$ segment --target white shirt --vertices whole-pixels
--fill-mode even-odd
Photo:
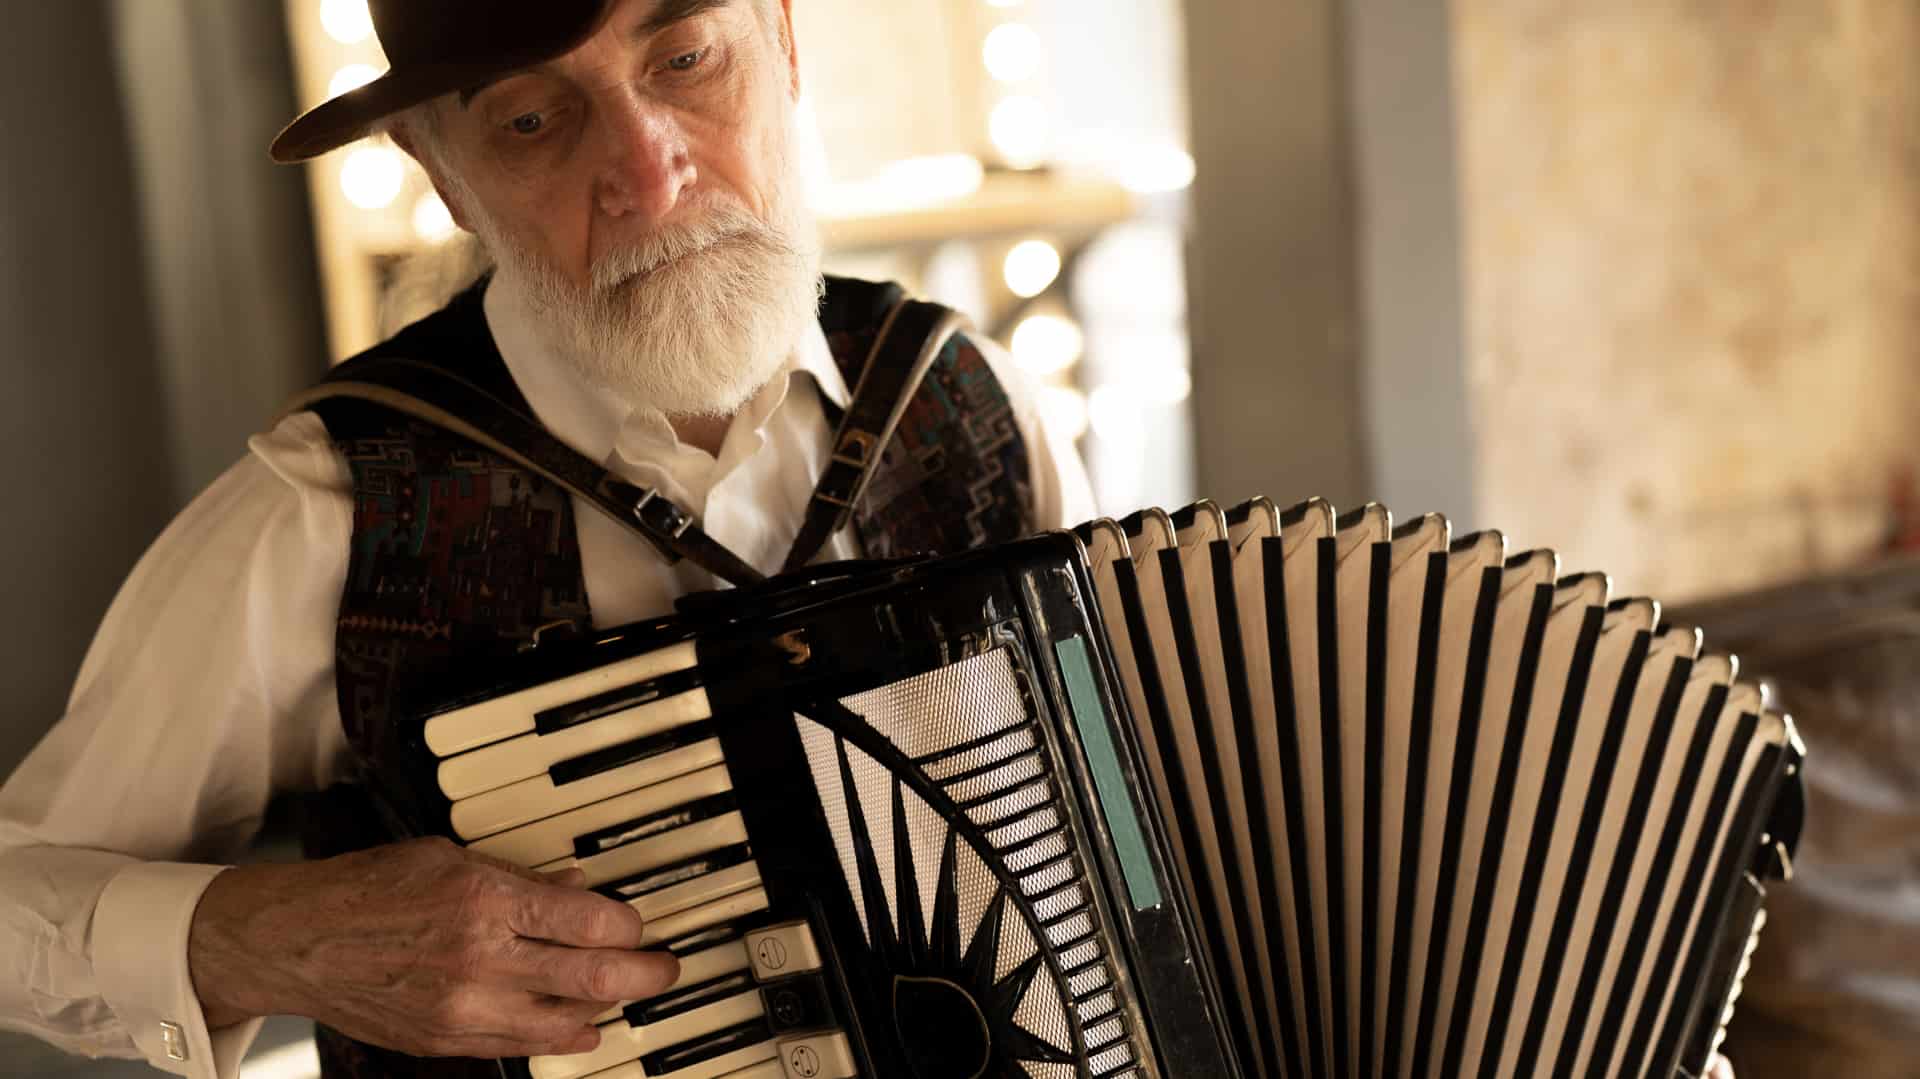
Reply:
[[[81,667],[66,713],[0,790],[0,1025],[27,1032],[74,1053],[145,1058],[158,1068],[199,1079],[233,1079],[258,1022],[209,1033],[191,983],[185,950],[193,911],[208,881],[247,846],[275,792],[322,789],[344,775],[349,756],[333,685],[335,622],[346,575],[352,521],[351,476],[316,415],[299,412],[249,442],[249,451],[169,525],[121,587]],[[825,461],[832,432],[818,398],[845,406],[849,392],[817,326],[805,335],[785,368],[735,417],[717,457],[679,442],[658,410],[627,408],[594,391],[541,347],[525,311],[508,289],[495,285],[485,297],[486,318],[507,365],[540,420],[565,442],[630,481],[657,487],[699,515],[710,534],[765,572],[776,569],[800,524],[807,499]],[[604,627],[668,612],[675,597],[716,583],[692,565],[668,566],[641,539],[589,506],[575,505],[583,572],[596,623]],[[1091,493],[1076,454],[1047,440],[1032,393],[1002,353],[986,357],[1010,392],[1017,425],[1031,450],[1033,491],[1040,525],[1065,526],[1094,516]],[[851,539],[834,538],[825,557],[850,556]]]

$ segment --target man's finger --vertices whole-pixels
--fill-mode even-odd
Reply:
[[[645,923],[638,913],[625,903],[594,893],[543,881],[538,885],[522,889],[510,918],[510,927],[521,936],[581,948],[639,948]]]
[[[549,872],[544,874],[545,881],[559,886],[571,888],[584,888],[587,880],[585,871],[577,867],[570,867]]]
[[[1727,1058],[1716,1053],[1710,1062],[1709,1066],[1703,1079],[1735,1079],[1735,1075],[1730,1062]]]
[[[602,1006],[588,1015],[604,1010],[604,1005],[652,997],[671,987],[679,976],[679,961],[670,953],[659,951],[634,951],[608,948],[588,949],[536,944],[527,949],[522,979],[528,990],[573,1002],[595,1002]]]

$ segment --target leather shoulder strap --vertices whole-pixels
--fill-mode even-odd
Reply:
[[[345,398],[368,402],[432,423],[539,474],[646,538],[671,564],[683,558],[738,586],[758,582],[765,576],[701,530],[692,514],[655,490],[621,480],[553,436],[527,414],[463,378],[439,366],[396,355],[365,355],[342,367],[315,386],[291,399],[282,415],[310,408],[327,401]]]
[[[809,563],[836,532],[846,526],[921,382],[949,339],[962,327],[963,319],[957,312],[937,304],[907,299],[896,286],[887,293],[865,297],[869,302],[884,297],[891,305],[879,322],[880,328],[835,434],[831,456],[808,503],[801,528],[782,569],[790,572]]]

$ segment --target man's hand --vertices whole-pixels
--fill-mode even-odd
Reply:
[[[1736,1079],[1730,1062],[1723,1056],[1716,1054],[1711,1059],[1703,1079]]]
[[[363,1041],[415,1055],[489,1057],[579,1053],[599,1044],[591,1019],[615,1002],[651,996],[669,987],[678,974],[678,961],[664,952],[638,952],[643,921],[627,904],[579,889],[577,871],[553,880],[432,838],[387,846],[318,862],[236,868],[213,879],[195,912],[188,945],[191,974],[211,1028],[273,1013],[307,1016]]]

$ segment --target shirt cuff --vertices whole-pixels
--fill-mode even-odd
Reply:
[[[192,981],[188,957],[188,941],[193,913],[206,887],[225,866],[148,862],[134,864],[115,874],[97,902],[92,929],[92,958],[97,987],[151,1065],[161,1070],[192,1079],[237,1079],[240,1061],[257,1034],[263,1019],[255,1019],[209,1033]]]

